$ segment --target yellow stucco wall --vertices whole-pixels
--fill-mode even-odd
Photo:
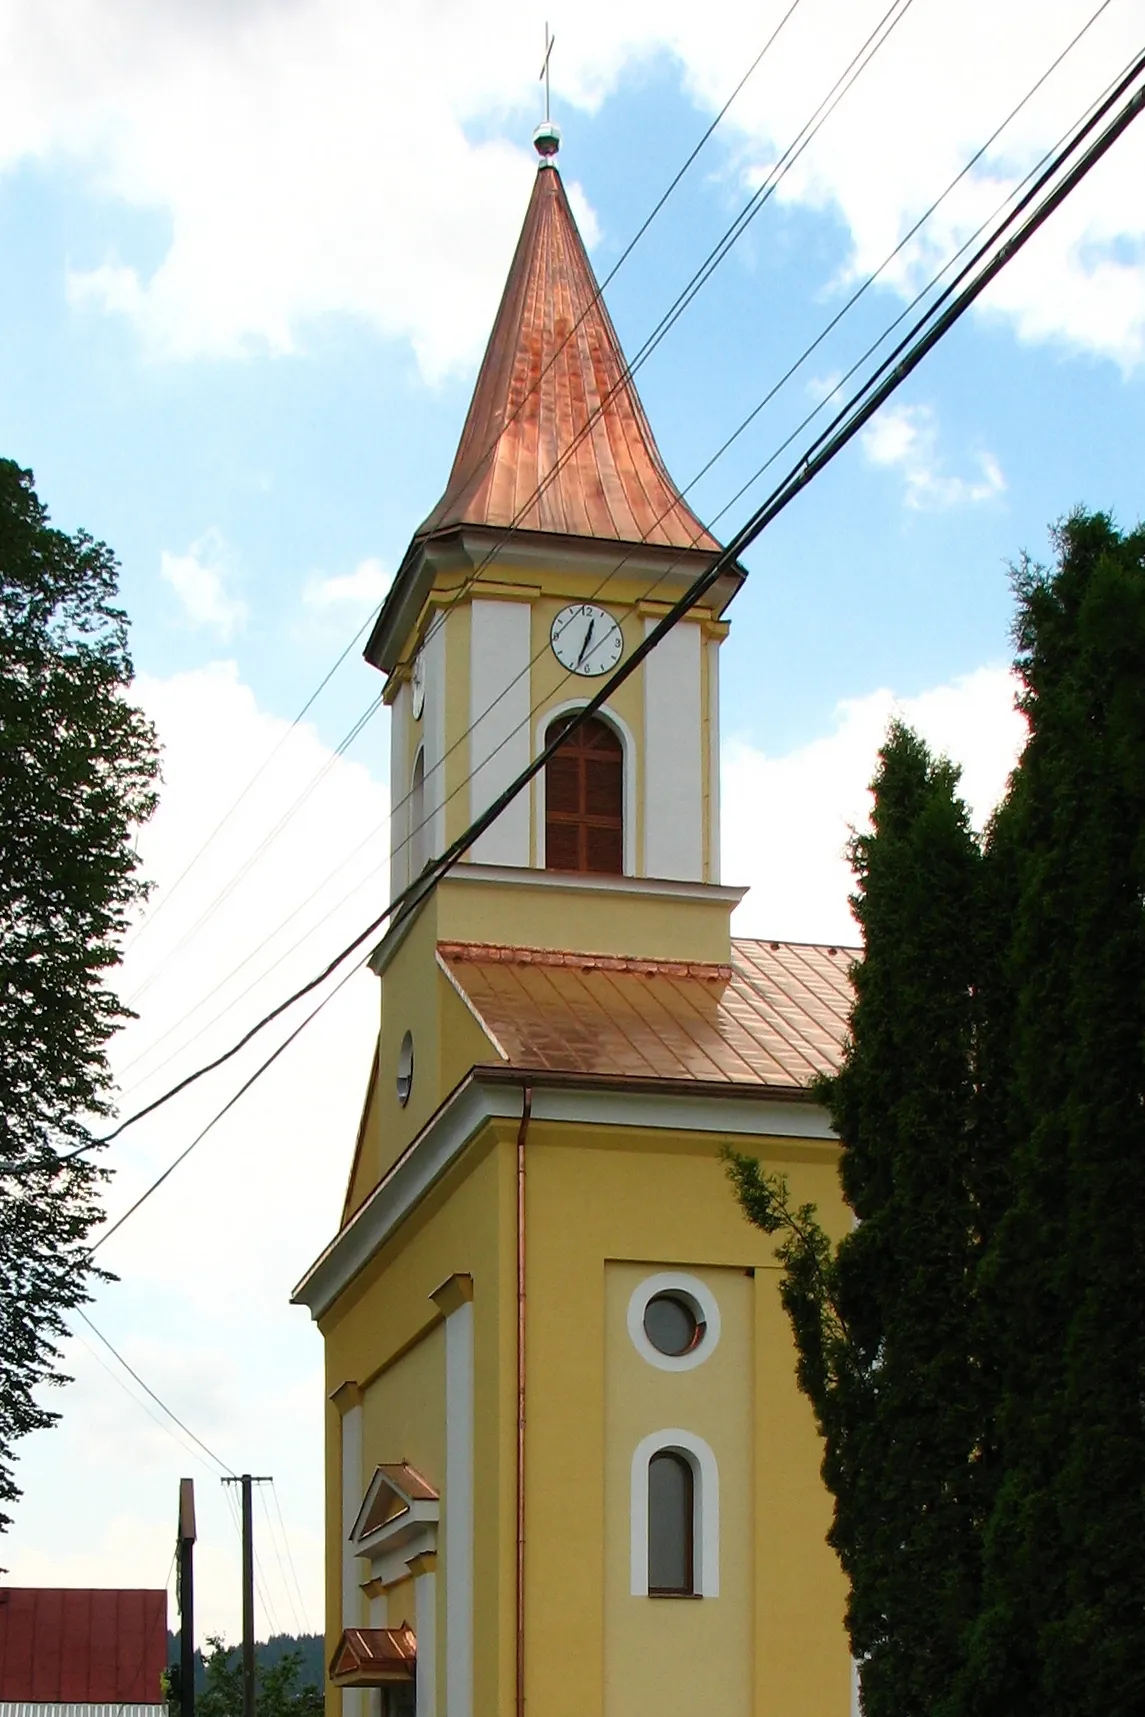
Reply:
[[[363,1391],[363,1450],[367,1481],[376,1465],[407,1462],[415,1467],[440,1491],[444,1478],[445,1429],[444,1412],[444,1332],[442,1322],[435,1322],[416,1342],[369,1382]],[[369,1577],[363,1562],[363,1580]]]
[[[792,1340],[778,1301],[778,1277],[769,1240],[742,1219],[726,1181],[717,1138],[629,1128],[583,1129],[533,1124],[528,1152],[528,1518],[529,1700],[548,1717],[661,1717],[708,1709],[772,1717],[846,1717],[849,1706],[849,1661],[842,1626],[844,1591],[837,1563],[825,1540],[831,1508],[818,1476],[820,1451],[809,1408],[796,1389]],[[692,1603],[626,1597],[629,1548],[628,1484],[633,1447],[674,1402],[697,1419],[691,1427],[718,1451],[728,1519],[721,1597]],[[664,1374],[647,1365],[631,1348],[619,1303],[631,1278],[677,1267],[726,1284],[728,1345],[693,1373]],[[832,1146],[771,1139],[754,1147],[788,1174],[794,1198],[815,1201],[836,1230],[843,1227]],[[657,1653],[675,1629],[701,1653],[703,1681],[684,1675],[680,1652]],[[769,1645],[748,1693],[747,1634]],[[569,1683],[568,1663],[598,1664],[597,1674]],[[756,1503],[750,1546],[741,1540],[754,1496]],[[635,1699],[639,1684],[652,1691],[646,1705]]]
[[[719,1137],[634,1127],[593,1127],[533,1121],[527,1145],[527,1701],[546,1717],[688,1717],[699,1708],[741,1717],[848,1717],[849,1663],[842,1623],[843,1581],[825,1539],[831,1508],[818,1476],[819,1446],[808,1406],[794,1384],[794,1355],[769,1241],[740,1217],[718,1156]],[[439,1313],[428,1295],[454,1271],[473,1275],[475,1359],[475,1711],[483,1717],[511,1717],[514,1650],[515,1126],[492,1122],[323,1320],[329,1390],[351,1379],[365,1385],[364,1482],[379,1459],[441,1460],[444,1390]],[[636,1441],[671,1424],[706,1438],[720,1462],[722,1532],[720,1596],[687,1602],[633,1597],[628,1590],[630,1462]],[[624,1314],[632,1285],[646,1274],[675,1267],[696,1273],[718,1297],[723,1324],[720,1346],[691,1373],[665,1374],[646,1364],[630,1343]],[[845,1226],[830,1143],[767,1138],[754,1147],[787,1174],[796,1200],[813,1200],[836,1232]],[[328,1539],[330,1629],[340,1628],[340,1529],[333,1516]],[[445,1582],[438,1572],[438,1654],[446,1650]],[[439,1717],[444,1717],[444,1656],[438,1665]],[[340,1507],[340,1482],[331,1474],[328,1494]]]
[[[750,1717],[752,1675],[752,1383],[754,1367],[753,1282],[741,1269],[693,1269],[689,1273],[712,1291],[720,1311],[721,1335],[710,1357],[693,1370],[676,1373],[655,1369],[634,1347],[627,1328],[628,1301],[643,1281],[665,1267],[660,1257],[638,1263],[605,1262],[604,1587],[604,1717],[626,1717],[648,1705],[664,1717],[687,1717],[715,1701],[723,1717]],[[719,1596],[684,1600],[631,1595],[629,1534],[632,1454],[645,1437],[669,1428],[681,1429],[703,1439],[714,1453],[719,1472]]]
[[[320,1323],[325,1342],[327,1392],[333,1395],[347,1380],[364,1384],[367,1400],[395,1361],[441,1340],[442,1318],[430,1295],[453,1273],[471,1274],[474,1285],[474,1357],[475,1711],[509,1710],[497,1701],[512,1665],[514,1458],[514,1199],[512,1126],[491,1126],[350,1286]],[[337,1411],[331,1406],[327,1447],[327,1635],[331,1650],[341,1629],[341,1469]],[[444,1427],[444,1376],[426,1358],[401,1375],[421,1404],[408,1410],[411,1442],[419,1425],[429,1447],[434,1421]],[[363,1443],[363,1485],[391,1445],[380,1406],[374,1423],[384,1440],[373,1446],[368,1430]],[[444,1717],[445,1582],[438,1573],[439,1717]],[[328,1690],[328,1711],[336,1717],[341,1708],[338,1690]],[[396,1414],[401,1411],[383,1383],[379,1403],[389,1398]],[[448,1496],[442,1495],[442,1516],[448,1522]]]

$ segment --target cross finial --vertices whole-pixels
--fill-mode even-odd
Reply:
[[[555,37],[545,23],[545,53],[538,81],[543,80],[545,88],[545,116],[543,122],[535,130],[533,140],[541,159],[540,166],[551,165],[560,145],[560,130],[551,120],[550,91],[550,60]]]
[[[550,97],[550,61],[552,49],[555,43],[555,35],[551,35],[547,20],[545,26],[545,53],[539,77],[539,81],[543,80],[545,88],[545,102],[544,121],[546,125],[551,124]]]

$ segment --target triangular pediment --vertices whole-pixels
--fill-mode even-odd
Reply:
[[[351,1531],[350,1539],[361,1555],[398,1541],[410,1531],[437,1522],[439,1515],[439,1494],[426,1477],[408,1463],[383,1463],[376,1468]]]

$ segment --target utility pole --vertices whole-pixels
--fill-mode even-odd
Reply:
[[[273,1482],[269,1477],[244,1474],[239,1477],[222,1478],[222,1484],[239,1484],[241,1489],[242,1553],[242,1657],[243,1717],[255,1717],[254,1593],[253,1518],[252,1502],[253,1485]]]
[[[193,1478],[180,1479],[177,1543],[178,1566],[177,1591],[180,1620],[180,1668],[179,1697],[181,1717],[194,1717],[195,1705],[193,1552],[196,1536],[196,1528]]]

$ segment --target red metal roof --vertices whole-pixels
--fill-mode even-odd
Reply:
[[[467,524],[715,551],[719,546],[680,496],[661,459],[600,292],[555,164],[541,165],[465,424],[446,493],[419,531],[420,536],[452,526]]]
[[[593,954],[453,943],[438,944],[439,958],[505,1060],[516,1068],[617,1078],[688,1080],[805,1090],[815,1075],[833,1070],[838,1064],[853,998],[849,971],[858,949],[772,942],[734,938],[731,966],[631,959]]]
[[[156,1705],[164,1700],[159,1679],[167,1661],[167,1617],[165,1590],[101,1590],[0,1587],[0,1702],[90,1704],[117,1702]]]

